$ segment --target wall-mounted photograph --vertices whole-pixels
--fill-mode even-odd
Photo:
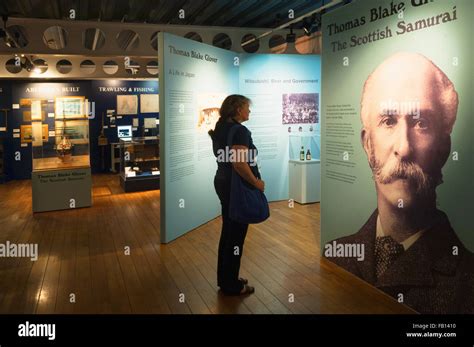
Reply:
[[[292,94],[282,94],[282,124],[319,123],[319,93],[294,93]]]
[[[138,96],[136,95],[117,95],[117,115],[136,115],[138,112]]]
[[[55,109],[56,119],[69,119],[82,118],[86,117],[85,106],[86,101],[84,96],[68,96],[64,97],[55,97]]]
[[[141,94],[140,97],[140,112],[143,113],[158,113],[159,111],[159,95],[157,94]]]

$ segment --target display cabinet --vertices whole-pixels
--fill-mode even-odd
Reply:
[[[289,135],[289,160],[302,160],[300,155],[302,150],[304,151],[304,160],[306,160],[308,153],[308,149],[311,159],[320,159],[320,137],[318,134],[308,133],[304,133],[300,134],[293,134]]]
[[[125,192],[133,192],[138,191],[160,189],[160,159],[159,136],[154,137],[142,137],[120,140],[120,156],[121,160],[120,167],[120,179],[121,185]]]
[[[319,202],[321,193],[320,176],[321,169],[320,164],[320,160],[316,159],[302,161],[300,160],[289,160],[289,198],[301,204]]]
[[[79,119],[77,120],[55,120],[55,126],[52,130],[40,122],[32,122],[32,136],[33,166],[33,172],[37,171],[69,169],[78,168],[90,167],[89,130],[88,119]]]
[[[25,128],[25,138],[30,140],[32,148],[32,183],[33,211],[38,212],[69,209],[92,206],[92,187],[90,163],[89,132],[89,120],[80,108],[66,112],[67,103],[62,99],[60,115],[57,108],[54,120],[48,119],[46,125],[41,121],[32,121],[30,129]]]
[[[311,133],[303,133],[301,134],[293,134],[289,136],[289,197],[295,201],[302,204],[308,203],[319,202],[320,198],[320,135]]]

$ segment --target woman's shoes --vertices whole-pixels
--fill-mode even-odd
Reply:
[[[255,292],[255,288],[246,284],[244,284],[244,286],[240,293],[240,295],[249,295],[254,293]]]
[[[244,285],[248,284],[248,280],[244,278],[239,278],[239,281],[243,283]]]
[[[244,284],[242,290],[239,292],[226,292],[221,289],[221,293],[225,295],[226,296],[244,296],[252,294],[255,292],[255,288],[246,284]]]

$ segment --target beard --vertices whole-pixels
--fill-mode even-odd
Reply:
[[[425,197],[432,196],[435,192],[435,188],[442,183],[442,177],[441,170],[437,173],[426,173],[417,163],[410,161],[401,161],[395,158],[391,159],[384,164],[382,164],[377,159],[373,150],[372,146],[370,146],[369,164],[372,170],[374,180],[381,184],[389,184],[399,179],[406,179],[417,195]]]

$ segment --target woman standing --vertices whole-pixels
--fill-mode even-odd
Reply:
[[[218,168],[213,182],[222,207],[222,218],[223,224],[219,244],[217,277],[218,285],[223,293],[227,295],[245,295],[253,293],[255,289],[247,284],[247,280],[239,277],[240,265],[244,242],[248,228],[248,224],[237,223],[229,218],[229,209],[232,168],[251,186],[264,192],[265,184],[261,179],[255,159],[257,150],[253,143],[250,131],[242,123],[249,120],[250,110],[250,100],[243,95],[230,95],[224,101],[220,109],[220,117],[214,130],[209,131],[213,144],[213,150],[217,160]],[[231,148],[227,150],[229,133],[233,127],[235,127],[231,141]],[[231,153],[230,149],[235,153],[240,153],[233,158],[222,154]]]

